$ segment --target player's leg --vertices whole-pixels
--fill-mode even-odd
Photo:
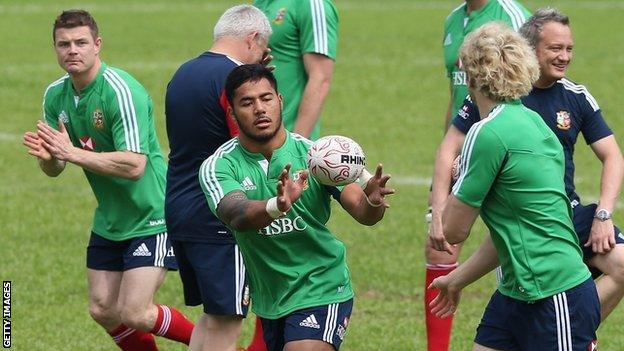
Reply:
[[[424,291],[424,304],[426,319],[427,341],[428,351],[447,351],[449,347],[453,316],[445,318],[439,318],[432,313],[429,304],[439,293],[439,289],[427,289],[434,279],[441,276],[447,275],[457,267],[459,255],[462,246],[461,244],[454,246],[452,255],[448,253],[435,250],[426,239],[425,255],[426,261],[426,267]],[[429,216],[427,217],[428,226],[430,224]]]
[[[173,307],[154,304],[153,297],[165,278],[167,269],[177,269],[174,253],[167,238],[167,233],[161,233],[156,235],[134,238],[124,255],[124,271],[121,283],[118,302],[119,309],[123,323],[133,328],[145,331],[177,341],[188,344],[192,333],[193,325],[185,316]]]
[[[624,295],[624,244],[617,244],[609,253],[602,255],[595,255],[589,262],[590,265],[597,268],[605,274],[596,280],[596,287],[599,296],[601,309],[601,320],[605,320],[608,315],[613,311]]]
[[[236,244],[215,244],[195,242],[174,242],[174,247],[177,257],[184,289],[185,304],[195,306],[203,303],[203,313],[194,329],[191,339],[190,350],[210,351],[215,350],[235,350],[242,326],[242,319],[246,316],[249,303],[249,294],[246,281],[245,269],[242,256]]]
[[[264,338],[264,334],[261,319],[260,317],[256,317],[255,324],[254,333],[252,339],[250,343],[245,350],[248,351],[267,351],[267,347]]]
[[[504,350],[495,349],[483,346],[476,343],[474,343],[473,347],[473,351],[502,351]]]
[[[353,299],[344,302],[314,307],[296,311],[290,314],[284,318],[283,335],[284,351],[311,351],[315,350],[328,351],[339,350],[341,344],[345,336],[349,322],[353,304]],[[267,339],[267,346],[269,346],[269,351],[281,351],[281,348],[271,348]],[[265,341],[268,334],[265,328]]]
[[[601,320],[604,320],[613,310],[621,300],[624,295],[624,237],[618,227],[614,227],[614,237],[617,245],[608,253],[603,255],[597,255],[593,253],[592,248],[583,246],[589,237],[594,219],[594,214],[597,208],[597,204],[583,205],[577,203],[573,208],[573,219],[575,230],[582,248],[584,259],[588,264],[595,278],[600,272],[605,273],[596,280],[596,287],[600,299],[601,307]]]
[[[123,255],[126,249],[127,241],[119,242],[111,241],[92,233],[87,252],[87,271],[89,294],[89,311],[93,319],[105,329],[121,349],[127,351],[152,351],[157,350],[153,336],[149,333],[133,329],[122,324],[118,306],[118,297],[122,279]]]

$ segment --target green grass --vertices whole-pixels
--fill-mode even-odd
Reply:
[[[213,24],[225,8],[238,2],[222,1],[99,1],[95,2],[3,0],[0,4],[0,150],[0,278],[13,281],[13,347],[17,350],[115,350],[113,343],[88,315],[84,257],[95,201],[80,169],[71,166],[57,180],[45,177],[20,143],[21,133],[32,128],[41,114],[41,97],[46,85],[62,74],[52,49],[50,31],[54,17],[63,9],[80,6],[93,11],[104,39],[103,59],[130,72],[147,87],[154,101],[160,140],[166,151],[164,124],[164,93],[168,80],[179,64],[210,47]],[[357,296],[352,319],[343,350],[425,350],[425,335],[422,302],[424,275],[423,245],[425,238],[424,215],[435,150],[442,136],[443,117],[449,92],[441,57],[442,24],[446,16],[461,0],[423,1],[411,0],[379,1],[336,0],[340,16],[339,56],[329,99],[323,113],[323,134],[345,134],[359,141],[367,153],[369,164],[383,162],[386,170],[393,174],[397,193],[383,222],[371,228],[360,226],[338,209],[329,224],[348,247],[348,259]],[[624,39],[618,30],[624,20],[624,4],[620,1],[529,1],[525,3],[532,9],[550,4],[570,14],[576,42],[575,59],[569,77],[588,86],[617,136],[624,135],[624,119],[619,104],[624,86]],[[456,317],[452,343],[452,350],[470,350],[476,325],[495,285],[492,275],[467,288]],[[577,186],[585,200],[598,198],[600,165],[581,138],[577,154]],[[620,307],[598,331],[602,350],[624,349],[624,338],[618,330],[624,319]],[[158,301],[183,307],[181,287],[177,274],[170,274],[157,296]],[[476,248],[485,229],[479,224],[463,249],[463,259]],[[180,345],[158,339],[162,350],[184,350]],[[181,308],[194,320],[201,313],[200,309]],[[251,325],[248,318],[241,344],[250,339]],[[617,210],[616,221],[624,219]]]

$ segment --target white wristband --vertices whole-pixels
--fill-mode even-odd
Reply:
[[[272,197],[267,201],[266,206],[266,212],[268,213],[271,218],[276,219],[282,217],[286,215],[286,213],[281,211],[278,207],[277,204],[277,197]]]
[[[366,200],[369,205],[370,206],[376,208],[381,207],[383,205],[383,201],[377,204],[372,203],[366,194],[364,194]]]
[[[366,188],[369,179],[372,178],[372,174],[370,174],[365,168],[364,170],[363,168],[362,173],[358,179],[356,181],[364,191],[365,187]]]

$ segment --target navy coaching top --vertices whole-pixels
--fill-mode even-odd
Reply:
[[[203,161],[211,155],[222,144],[238,133],[237,125],[234,119],[226,114],[228,104],[224,91],[225,81],[231,70],[240,64],[226,55],[207,52],[185,63],[176,71],[168,85],[165,103],[166,125],[170,148],[166,190],[165,213],[168,232],[172,240],[199,241],[211,243],[234,243],[235,241],[230,231],[211,213],[199,182],[198,171]]]
[[[563,78],[547,89],[533,88],[530,94],[520,99],[524,105],[538,113],[557,136],[564,149],[565,159],[565,180],[566,192],[571,201],[574,200],[581,201],[575,192],[574,177],[574,166],[573,159],[574,149],[579,133],[582,133],[587,144],[591,144],[605,137],[612,135],[612,131],[605,122],[599,106],[594,98],[583,85],[578,85],[567,79]],[[465,135],[472,125],[480,120],[479,112],[476,105],[466,98],[463,105],[451,123]]]

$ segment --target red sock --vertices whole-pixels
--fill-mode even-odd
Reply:
[[[151,332],[156,335],[160,336],[183,343],[187,345],[189,344],[194,324],[190,321],[180,312],[172,307],[170,307],[163,305],[157,305],[158,309],[158,314],[156,322]]]
[[[426,320],[428,351],[448,351],[453,318],[452,316],[442,319],[437,317],[431,313],[429,303],[438,295],[439,291],[438,289],[427,289],[427,288],[435,278],[446,275],[452,271],[457,267],[457,264],[445,265],[428,265],[426,270],[425,293],[425,304]]]
[[[265,342],[264,342],[262,325],[259,317],[256,317],[254,334],[251,342],[245,351],[268,351]]]
[[[153,335],[143,331],[133,329],[121,324],[119,327],[109,333],[119,348],[125,351],[158,351]]]

